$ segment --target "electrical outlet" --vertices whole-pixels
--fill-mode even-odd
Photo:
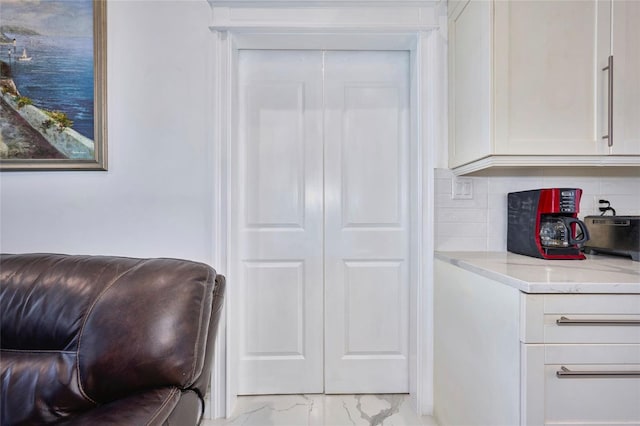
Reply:
[[[459,177],[455,176],[452,181],[452,191],[451,198],[455,200],[469,200],[473,199],[473,179],[471,178]]]

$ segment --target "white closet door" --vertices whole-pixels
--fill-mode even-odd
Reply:
[[[238,390],[239,394],[284,393],[323,393],[323,239],[322,82],[322,53],[297,51],[241,51],[239,57],[238,107],[239,115],[237,142],[232,148],[232,209],[230,213],[233,241],[231,264],[236,278],[234,285],[240,286],[238,319],[240,333],[238,370],[239,377]]]
[[[325,393],[408,393],[408,356],[409,190],[409,56],[408,52],[332,52],[325,52],[325,366]]]

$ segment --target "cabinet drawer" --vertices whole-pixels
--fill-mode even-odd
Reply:
[[[576,364],[559,364],[545,365],[544,373],[545,377],[545,424],[549,425],[586,424],[599,424],[603,425],[640,423],[640,364]]]
[[[521,294],[521,342],[528,343],[640,343],[640,295],[541,295]]]
[[[640,315],[624,315],[568,314],[564,315],[550,314],[544,316],[544,343],[640,343]]]
[[[582,425],[586,424],[593,425],[640,424],[640,345],[523,345],[522,352],[523,379],[526,384],[522,401],[523,413],[522,424],[531,425]]]

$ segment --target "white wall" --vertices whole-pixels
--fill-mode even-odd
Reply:
[[[533,168],[487,177],[472,177],[474,195],[472,200],[451,200],[451,188],[453,175],[449,169],[436,169],[436,180],[435,249],[443,251],[457,251],[461,250],[480,251],[506,251],[507,217],[507,193],[515,191],[555,187],[583,188],[579,217],[590,215],[599,215],[597,199],[608,199],[618,215],[640,215],[640,177],[626,170],[601,169],[547,170]]]
[[[110,0],[107,4],[108,39],[108,121],[109,172],[5,172],[0,175],[0,248],[1,252],[52,252],[120,255],[146,257],[165,256],[191,259],[211,263],[213,250],[212,225],[212,153],[210,149],[211,79],[210,7],[205,0],[179,1]]]

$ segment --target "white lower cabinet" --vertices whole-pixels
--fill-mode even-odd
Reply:
[[[521,425],[602,425],[631,424],[640,425],[640,295],[604,294],[532,294],[520,293],[521,352]]]
[[[507,285],[436,259],[434,301],[434,414],[440,425],[640,425],[640,294],[527,294]]]

